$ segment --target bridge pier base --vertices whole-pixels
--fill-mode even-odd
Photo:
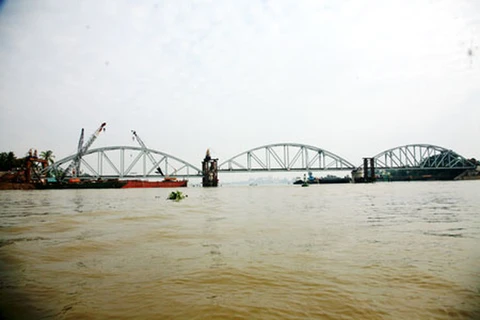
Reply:
[[[375,165],[374,158],[363,158],[363,177],[361,174],[358,170],[359,169],[352,171],[352,179],[354,183],[367,183],[376,181],[375,169]]]
[[[363,167],[364,171],[364,181],[362,182],[373,182],[376,180],[375,171],[375,167],[374,158],[364,158],[364,163]]]
[[[202,180],[202,186],[205,187],[217,187],[218,185],[218,159],[213,159],[210,157],[210,153],[208,149],[207,150],[206,155],[202,163],[202,171],[203,175]]]

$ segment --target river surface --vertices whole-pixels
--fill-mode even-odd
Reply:
[[[172,189],[0,191],[0,318],[13,319],[392,319],[480,319],[480,181],[456,182],[426,182],[332,185],[292,186],[229,186],[208,189],[192,187],[181,189],[189,197],[179,202],[165,200]]]

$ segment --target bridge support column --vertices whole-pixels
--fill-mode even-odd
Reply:
[[[374,158],[363,158],[363,182],[373,182],[376,180],[375,171],[375,167]]]
[[[372,182],[376,181],[375,168],[374,158],[370,158],[369,161],[370,159],[370,174],[371,172],[370,176],[371,182]]]
[[[369,173],[368,168],[368,158],[363,158],[363,179],[364,177],[363,181],[366,182],[367,182],[368,177]]]
[[[210,157],[210,153],[208,149],[207,150],[206,155],[202,163],[202,174],[203,172],[202,183],[203,187],[217,187],[218,185],[218,159],[213,159]]]

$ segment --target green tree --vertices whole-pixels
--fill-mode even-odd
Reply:
[[[10,151],[7,156],[7,163],[9,167],[9,169],[11,169],[15,166],[16,162],[16,157],[13,152]]]
[[[22,162],[22,159],[17,159],[14,153],[10,151],[11,152],[4,152],[0,153],[0,170],[3,171],[7,171],[12,169],[13,168],[21,166]]]
[[[52,150],[48,150],[46,151],[42,151],[40,154],[40,158],[46,160],[49,164],[53,164],[54,163],[54,159],[55,157]]]
[[[4,171],[8,170],[7,167],[7,158],[8,154],[5,152],[1,152],[0,155],[0,171]]]

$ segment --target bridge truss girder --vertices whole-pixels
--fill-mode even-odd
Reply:
[[[454,169],[471,169],[475,168],[475,165],[453,151],[442,147],[426,144],[413,144],[396,147],[382,152],[373,157],[376,170],[377,169]]]
[[[183,177],[201,176],[201,169],[183,160],[163,152],[146,148],[127,146],[109,146],[90,150],[84,154],[81,160],[81,164],[84,169],[83,175],[98,178],[133,178],[137,177],[147,178],[162,177],[156,172],[157,168],[161,169],[164,175],[168,176]],[[68,164],[75,159],[75,154],[62,159],[47,167],[45,171],[57,172],[60,167],[63,171],[63,166]]]
[[[219,172],[244,172],[267,171],[306,171],[313,170],[317,171],[330,170],[352,170],[356,167],[348,161],[341,157],[325,150],[313,146],[295,143],[278,143],[258,147],[241,153],[223,162],[219,166]]]

